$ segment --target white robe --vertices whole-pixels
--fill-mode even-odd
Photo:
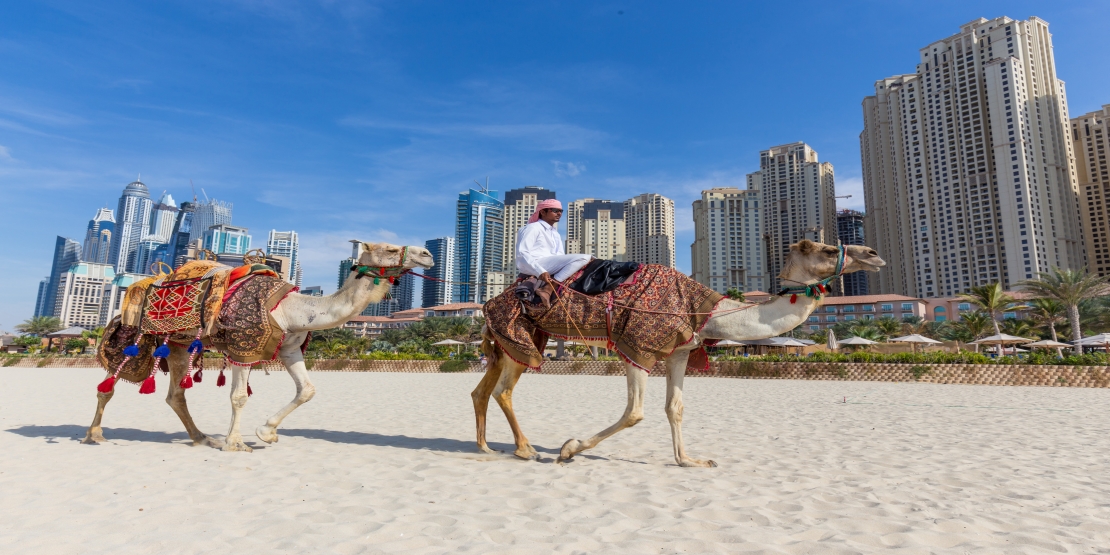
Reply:
[[[569,278],[593,258],[587,254],[565,254],[563,242],[556,226],[550,225],[541,219],[520,229],[516,247],[516,265],[519,272],[528,275],[538,276],[546,272],[559,281]]]

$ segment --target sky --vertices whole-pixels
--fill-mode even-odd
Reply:
[[[80,2],[24,0],[0,7],[0,237],[0,330],[31,317],[39,280],[48,275],[56,235],[82,240],[87,222],[101,206],[114,209],[123,187],[140,175],[155,197],[168,190],[179,201],[205,195],[234,204],[234,224],[250,228],[255,243],[263,247],[269,229],[298,231],[305,284],[335,290],[338,261],[349,255],[349,239],[422,246],[430,238],[453,235],[456,196],[478,180],[501,192],[530,184],[553,189],[563,201],[586,197],[620,200],[651,191],[675,200],[678,268],[690,272],[691,204],[707,187],[744,186],[744,175],[758,169],[759,150],[803,140],[834,166],[841,207],[863,209],[858,136],[862,128],[861,102],[880,78],[914,71],[919,49],[979,17],[1042,18],[1051,24],[1058,74],[1067,84],[1069,111],[1074,117],[1110,103],[1110,35],[1104,31],[1107,2],[946,1],[806,2],[461,2],[306,0]]]

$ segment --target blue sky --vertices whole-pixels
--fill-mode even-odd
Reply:
[[[453,233],[453,206],[458,192],[487,176],[497,191],[533,184],[555,189],[562,200],[588,196],[618,199],[654,191],[676,200],[678,267],[689,272],[690,206],[702,188],[743,185],[744,175],[758,168],[758,150],[802,139],[835,165],[839,194],[854,194],[840,206],[862,208],[859,162],[860,102],[878,78],[914,71],[918,49],[980,16],[1041,17],[1051,24],[1059,76],[1067,82],[1070,112],[1076,116],[1110,102],[1110,64],[1105,2],[797,2],[782,3],[512,2],[204,1],[186,2],[8,2],[0,10],[0,188],[3,204],[0,297],[0,330],[31,316],[38,280],[47,274],[56,234],[79,239],[98,206],[114,208],[121,189],[140,173],[155,196],[168,189],[178,201],[190,198],[189,179],[210,196],[235,203],[234,223],[249,227],[258,243],[270,228],[298,230],[307,284],[334,290],[338,260],[347,255],[350,238],[412,244]]]

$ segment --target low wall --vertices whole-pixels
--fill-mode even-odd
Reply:
[[[932,383],[1110,388],[1110,366],[1005,365],[999,364],[972,365],[962,364],[941,365],[909,364],[727,361],[711,363],[709,371],[688,373],[689,377],[716,377],[750,379],[785,379],[808,380],[918,382]],[[439,373],[442,361],[400,360],[396,361],[327,359],[310,360],[312,372],[378,372]],[[550,361],[545,363],[539,373],[558,375],[624,375],[624,364],[616,361],[591,361]],[[55,367],[99,368],[96,359],[89,357],[23,357],[10,366],[14,368]],[[217,370],[225,366],[221,359],[206,359],[206,369]],[[285,370],[279,363],[266,363],[255,368],[273,371]],[[648,375],[655,377],[665,376],[665,367],[659,362]],[[482,372],[480,364],[472,361],[467,372]]]

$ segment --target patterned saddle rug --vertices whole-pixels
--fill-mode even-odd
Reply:
[[[501,348],[514,360],[536,370],[542,363],[541,353],[547,339],[544,334],[563,339],[605,341],[627,361],[644,370],[650,370],[655,362],[671,354],[676,348],[689,342],[704,325],[715,306],[723,296],[671,268],[658,265],[642,265],[635,276],[614,290],[595,296],[589,296],[569,290],[575,277],[563,283],[549,307],[529,306],[526,313],[520,301],[512,293],[512,288],[487,302],[483,310],[490,330]],[[691,364],[703,364],[704,356],[692,358]]]

